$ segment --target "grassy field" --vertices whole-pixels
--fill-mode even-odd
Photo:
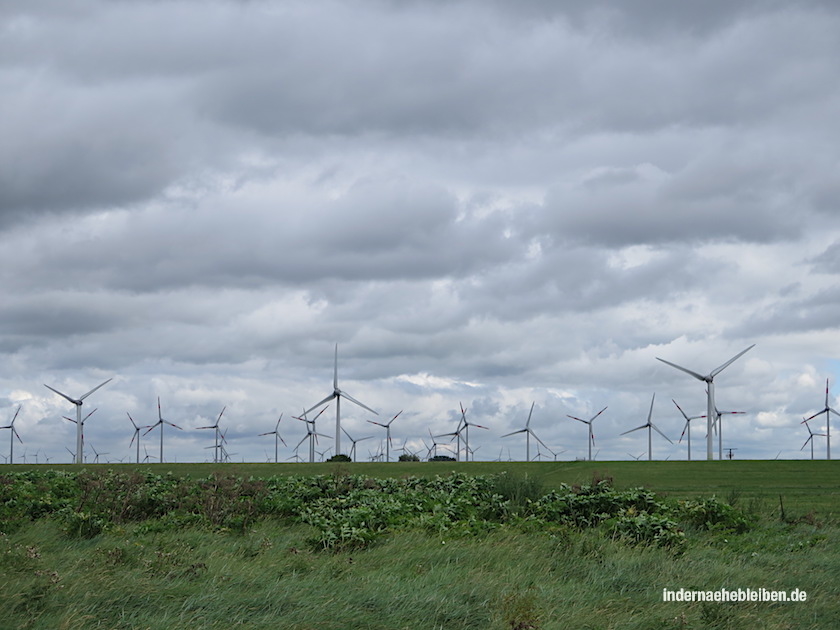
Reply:
[[[731,462],[659,462],[314,464],[85,466],[130,471],[139,468],[199,480],[215,472],[260,478],[276,475],[364,475],[375,478],[444,475],[454,470],[474,475],[493,475],[506,470],[514,478],[538,480],[543,491],[591,482],[593,475],[612,478],[616,489],[641,486],[675,499],[717,496],[752,518],[754,525],[746,531],[685,527],[685,544],[678,547],[630,543],[600,527],[548,526],[525,520],[489,527],[474,526],[447,532],[409,526],[386,534],[365,548],[325,551],[312,546],[313,526],[274,518],[259,519],[237,534],[224,527],[168,526],[153,522],[125,523],[88,538],[69,536],[58,520],[43,517],[0,537],[0,628],[219,629],[223,628],[356,629],[442,629],[521,630],[573,628],[739,628],[802,629],[840,627],[840,529],[837,518],[840,478],[830,461],[735,461]],[[805,590],[808,600],[795,603],[745,602],[734,603],[662,602],[662,589],[722,589]],[[46,467],[0,466],[0,474]],[[779,510],[779,495],[783,496],[784,520]]]

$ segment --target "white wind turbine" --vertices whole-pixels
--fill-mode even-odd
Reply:
[[[340,445],[341,433],[340,428],[340,401],[342,397],[377,415],[378,413],[352,397],[338,387],[337,357],[338,349],[338,345],[336,342],[335,349],[334,373],[333,392],[315,405],[304,412],[304,416],[324,404],[334,399],[336,400],[336,420],[335,453],[341,455]]]
[[[214,463],[219,463],[219,441],[220,433],[219,426],[221,418],[226,409],[226,405],[222,410],[217,419],[214,425],[199,427],[195,430],[214,429],[215,435],[214,460]]]
[[[14,426],[14,423],[20,411],[22,406],[19,406],[12,419],[9,425],[4,426],[0,427],[0,429],[10,429],[10,453],[8,461],[10,464],[14,464],[13,455],[14,440],[15,436],[22,445],[22,441]]]
[[[688,461],[691,461],[691,443],[690,422],[691,420],[705,418],[705,415],[689,417],[676,402],[673,398],[672,401],[683,416],[685,418],[686,422],[679,440],[680,444],[684,434],[688,433],[687,437],[688,447]]]
[[[283,414],[281,413],[273,431],[259,434],[259,436],[274,435],[275,437],[275,463],[278,463],[278,443],[282,442],[286,447],[287,445],[279,433],[279,426],[282,419]]]
[[[160,427],[160,450],[159,463],[164,463],[163,452],[163,434],[164,424],[168,424],[179,430],[183,430],[182,428],[162,418],[160,400],[158,396],[157,404],[158,403],[159,421],[151,425],[144,435],[146,435],[159,425]]]
[[[356,462],[356,446],[359,441],[363,441],[371,438],[374,436],[368,436],[358,439],[354,439],[342,426],[342,430],[351,442],[352,446],[351,445],[350,455],[351,461]]]
[[[682,371],[707,384],[707,460],[713,460],[713,424],[715,416],[714,387],[714,380],[715,376],[756,345],[753,344],[733,357],[705,376],[686,368],[657,357],[657,359],[664,363]]]
[[[825,435],[827,439],[827,459],[831,460],[830,445],[830,414],[833,413],[836,415],[840,416],[840,413],[829,406],[829,381],[827,378],[826,382],[825,405],[824,409],[814,414],[802,422],[810,421],[817,416],[825,413],[826,419],[826,433]]]
[[[588,457],[589,461],[592,461],[592,447],[594,443],[594,434],[592,428],[592,424],[595,419],[609,407],[604,407],[604,408],[588,420],[584,420],[580,418],[566,414],[568,415],[566,416],[588,425]]]
[[[655,397],[655,393],[653,394],[647,421],[645,424],[622,433],[621,436],[638,430],[646,428],[648,429],[648,460],[652,461],[652,430],[654,430],[671,443],[673,444],[673,442],[653,424],[651,420]]]
[[[77,400],[45,384],[48,389],[61,396],[76,406],[77,418],[76,422],[77,426],[77,446],[75,454],[75,463],[79,464],[83,463],[83,455],[82,432],[83,421],[81,415],[81,410],[83,402],[86,398],[113,379],[109,379],[99,385],[81,396]]]
[[[136,451],[136,463],[140,463],[139,453],[140,443],[140,430],[143,428],[149,428],[148,425],[142,427],[137,425],[136,424],[131,416],[127,412],[127,415],[132,424],[134,428],[134,433],[131,441],[129,447],[134,443],[135,439],[137,440]]]
[[[802,450],[806,447],[810,441],[811,445],[811,460],[815,459],[814,458],[814,442],[813,438],[816,436],[826,436],[826,434],[818,433],[814,433],[811,429],[807,419],[803,421],[809,433],[809,437],[802,446],[800,450]]]
[[[328,438],[330,437],[316,432],[315,423],[318,417],[325,412],[328,407],[324,407],[312,420],[306,419],[306,411],[303,412],[302,417],[293,417],[296,419],[305,422],[307,426],[307,434],[300,441],[295,448],[296,451],[305,440],[309,439],[309,462],[314,464],[315,458],[315,446],[318,436]]]
[[[531,462],[530,453],[530,437],[533,436],[538,443],[548,448],[533,431],[530,427],[530,423],[535,403],[533,401],[528,416],[525,427],[521,429],[501,436],[503,438],[522,433],[525,433],[526,437],[526,461]]]
[[[382,423],[370,420],[368,422],[386,428],[386,452],[385,454],[386,458],[385,462],[390,462],[390,443],[391,445],[390,426],[402,412],[401,409],[388,423]]]

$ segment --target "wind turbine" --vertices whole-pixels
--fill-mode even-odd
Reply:
[[[9,425],[4,426],[0,428],[1,429],[10,429],[10,453],[8,461],[10,464],[14,464],[13,455],[13,451],[14,439],[16,436],[20,443],[23,444],[21,439],[14,426],[14,423],[21,409],[22,405],[19,406],[12,419]]]
[[[160,400],[158,396],[158,401],[159,420],[155,424],[151,425],[144,435],[146,435],[159,425],[160,427],[160,453],[159,462],[164,463],[163,452],[163,425],[168,424],[179,430],[183,430],[182,428],[162,418]]]
[[[432,443],[432,447],[429,447],[424,443],[427,449],[427,460],[438,455],[437,450],[438,446],[442,445],[436,441],[435,436],[432,435],[430,429],[427,429]],[[448,450],[448,447],[444,446],[442,447]],[[450,452],[452,452],[450,448]]]
[[[715,414],[714,389],[714,380],[715,376],[756,345],[753,344],[736,355],[723,364],[718,367],[705,376],[686,368],[657,357],[657,359],[664,363],[682,371],[707,384],[707,460],[713,460],[713,438],[712,431]]]
[[[456,430],[452,432],[433,436],[433,440],[436,437],[451,437],[450,442],[457,439],[456,448],[454,452],[456,461],[460,461],[461,441],[461,432],[464,428],[463,421],[464,423],[464,412],[459,420]],[[462,411],[463,413],[463,407],[461,407]]]
[[[813,438],[816,436],[826,436],[826,434],[818,433],[814,433],[811,429],[807,419],[803,421],[809,433],[809,437],[802,446],[800,450],[802,450],[806,447],[810,441],[811,445],[811,460],[815,459],[814,458],[814,443]]]
[[[335,454],[341,454],[340,445],[341,433],[340,428],[340,401],[342,397],[377,415],[378,413],[352,397],[338,387],[338,378],[337,363],[338,345],[336,342],[335,349],[334,375],[333,392],[318,403],[304,412],[304,416],[324,404],[334,399],[336,400],[336,426],[335,449]]]
[[[568,415],[566,416],[588,425],[588,455],[589,461],[592,461],[592,447],[594,443],[594,434],[592,428],[592,424],[595,419],[608,408],[604,406],[604,408],[588,420],[588,421],[574,416]]]
[[[622,433],[620,435],[625,435],[634,431],[646,428],[648,429],[648,460],[652,461],[652,429],[656,431],[672,444],[674,443],[651,422],[653,406],[655,398],[655,394],[654,392],[652,399],[648,416],[646,423],[640,426]]]
[[[109,379],[99,385],[81,396],[77,400],[45,384],[48,389],[61,396],[76,406],[77,418],[76,422],[77,426],[77,446],[75,456],[75,463],[79,464],[83,463],[83,450],[82,429],[83,421],[81,415],[81,408],[85,399],[113,379]]]
[[[466,410],[461,403],[459,403],[461,411],[462,417],[461,423],[464,424],[462,428],[465,433],[465,460],[470,462],[470,457],[471,451],[469,447],[469,427],[473,426],[487,430],[489,430],[488,427],[469,422],[465,417]]]
[[[829,406],[829,381],[827,378],[826,383],[825,405],[824,409],[807,418],[803,423],[814,418],[824,412],[826,416],[826,427],[827,449],[827,459],[831,460],[830,445],[830,414],[833,413],[836,415],[840,416],[840,413]]]
[[[282,442],[286,447],[287,445],[279,433],[279,425],[282,418],[283,414],[281,413],[273,431],[259,434],[259,436],[274,435],[275,437],[275,463],[278,463],[278,442]]]
[[[386,462],[390,462],[390,443],[391,445],[390,427],[393,421],[402,413],[401,409],[388,423],[382,423],[370,420],[368,422],[386,428]]]
[[[352,446],[351,447],[350,455],[351,461],[355,462],[356,450],[356,446],[357,442],[366,440],[371,438],[374,436],[368,436],[361,438],[357,439],[353,439],[351,435],[342,427],[342,430],[351,442]]]
[[[296,446],[295,451],[305,440],[309,439],[309,445],[310,463],[314,463],[315,459],[315,451],[314,447],[318,436],[328,438],[330,437],[316,432],[315,423],[317,419],[329,407],[325,407],[311,420],[306,419],[306,411],[303,412],[302,417],[293,417],[307,424],[307,433]]]
[[[644,453],[641,454],[637,456],[630,453],[628,453],[634,460],[639,461],[644,454]]]
[[[99,459],[101,455],[106,455],[110,453],[104,452],[102,453],[98,452],[91,444],[91,448],[94,452],[95,456],[94,462],[92,463],[96,464],[99,463]]]
[[[219,426],[221,418],[226,409],[226,405],[222,410],[214,425],[199,427],[198,426],[197,430],[214,429],[215,435],[214,460],[214,463],[218,463],[219,447]]]
[[[713,424],[713,428],[717,430],[719,441],[719,459],[723,460],[722,433],[722,415],[726,414],[730,415],[743,414],[746,412],[738,411],[720,411],[715,406],[715,421]]]
[[[137,440],[136,451],[136,463],[140,463],[139,453],[140,443],[140,430],[143,428],[151,428],[147,425],[141,427],[136,424],[131,416],[127,412],[127,415],[133,426],[135,430],[131,441],[129,447],[134,443],[135,439]]]
[[[548,448],[530,428],[530,423],[535,403],[532,402],[528,417],[524,428],[501,436],[503,438],[522,433],[525,433],[526,437],[526,461],[531,461],[530,456],[530,437],[533,436],[538,443]]]
[[[706,417],[705,415],[689,417],[676,402],[673,398],[672,400],[677,408],[681,413],[685,419],[686,423],[683,430],[679,440],[680,444],[684,435],[688,432],[687,440],[688,444],[688,461],[691,461],[691,448],[690,425],[690,420],[698,419]]]

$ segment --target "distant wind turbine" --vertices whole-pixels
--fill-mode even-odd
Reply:
[[[548,448],[533,431],[530,427],[530,423],[535,403],[533,401],[528,416],[525,427],[521,429],[501,436],[503,438],[522,433],[525,433],[526,437],[526,461],[531,462],[530,453],[530,437],[533,436],[538,443]]]
[[[817,416],[825,412],[826,420],[827,455],[827,460],[831,460],[830,443],[830,414],[833,413],[836,415],[840,416],[840,413],[829,406],[829,381],[827,378],[826,382],[825,405],[824,409],[816,413],[805,420],[803,422],[809,421],[813,419]]]
[[[390,427],[391,425],[403,411],[401,409],[388,423],[382,423],[370,420],[367,422],[377,425],[386,429],[386,462],[390,462],[390,444],[391,444]]]
[[[359,441],[363,441],[368,439],[372,439],[373,436],[367,436],[362,438],[354,439],[342,426],[342,430],[351,442],[352,446],[351,445],[350,455],[351,461],[356,462],[356,446]]]
[[[222,410],[214,425],[199,427],[195,430],[214,429],[215,440],[214,455],[214,463],[218,463],[220,450],[219,452],[220,445],[219,441],[220,433],[219,426],[221,418],[226,409],[226,405]]]
[[[334,399],[336,400],[336,419],[335,454],[341,454],[340,445],[341,436],[340,415],[340,402],[341,398],[345,398],[357,405],[377,415],[378,413],[352,397],[348,394],[340,389],[338,385],[337,357],[338,355],[338,344],[335,344],[335,351],[333,392],[315,405],[304,412],[304,416],[326,403]]]
[[[81,396],[77,400],[45,384],[45,387],[64,398],[76,406],[77,418],[76,422],[77,426],[77,446],[75,454],[75,463],[79,464],[83,464],[83,445],[82,432],[83,422],[81,414],[81,410],[84,400],[93,393],[111,381],[112,379],[110,378],[99,385]]]
[[[655,397],[655,393],[653,394],[647,421],[645,424],[622,433],[621,436],[638,430],[646,428],[648,429],[648,460],[652,461],[652,430],[654,430],[671,443],[673,444],[673,442],[653,424],[651,420]]]
[[[746,413],[742,411],[724,411],[718,410],[715,406],[715,420],[713,424],[713,427],[716,431],[718,435],[719,449],[719,459],[723,460],[722,433],[722,415],[741,415]]]
[[[98,408],[95,408],[85,416],[81,421],[82,425],[82,429],[81,433],[82,437],[81,443],[84,451],[85,440],[84,433],[84,426],[87,420],[96,412]],[[75,424],[78,422],[67,416],[63,416],[63,420],[64,419]]]
[[[148,428],[144,436],[151,432],[155,428],[160,426],[160,453],[159,462],[164,463],[163,450],[163,443],[164,425],[167,424],[175,428],[184,431],[181,427],[170,422],[162,418],[160,399],[158,396],[158,401],[159,420]]]
[[[275,437],[275,463],[278,463],[278,443],[282,442],[286,447],[287,445],[279,433],[279,426],[282,419],[283,414],[281,413],[273,431],[259,434],[259,436],[274,435]]]
[[[800,450],[802,450],[806,447],[810,441],[811,444],[811,460],[814,460],[814,442],[813,438],[816,436],[826,436],[826,434],[818,433],[814,433],[811,429],[807,419],[803,421],[809,433],[809,437],[808,438],[803,445]]]
[[[689,417],[676,402],[673,398],[672,401],[683,416],[685,418],[686,422],[679,440],[680,444],[684,434],[688,433],[687,437],[688,449],[688,461],[691,461],[691,441],[690,422],[691,420],[705,418],[705,415]]]
[[[592,461],[592,447],[594,444],[594,435],[592,427],[592,424],[595,419],[609,407],[604,407],[604,408],[588,420],[584,420],[580,418],[573,416],[567,414],[567,416],[573,419],[588,425],[588,457],[589,461]]]
[[[710,372],[706,375],[702,375],[686,368],[657,357],[662,362],[686,373],[699,380],[704,381],[707,385],[707,460],[713,460],[713,424],[715,416],[714,377],[756,345],[753,344],[730,359],[726,362]]]
[[[470,462],[470,456],[472,452],[469,446],[469,427],[474,426],[482,429],[489,430],[488,427],[469,422],[466,418],[466,410],[461,403],[459,403],[461,411],[462,417],[461,423],[463,424],[463,427],[465,439],[465,460]]]
[[[10,429],[10,453],[8,463],[12,464],[14,463],[13,456],[14,440],[15,436],[22,445],[23,443],[17,431],[14,426],[14,423],[20,411],[22,406],[20,404],[12,419],[9,425],[4,426],[0,427],[0,429]]]
[[[136,424],[131,416],[127,412],[127,415],[132,424],[134,428],[134,433],[131,441],[129,447],[133,444],[136,438],[137,443],[136,446],[136,463],[140,463],[139,453],[140,443],[140,430],[143,428],[151,428],[147,425],[142,427],[137,425]]]
[[[315,426],[315,422],[320,415],[324,413],[328,407],[324,407],[312,420],[307,419],[305,410],[301,417],[293,417],[296,419],[305,422],[307,425],[307,433],[295,447],[295,452],[305,440],[309,439],[309,459],[310,463],[314,463],[315,459],[315,444],[319,436],[324,437],[329,439],[329,436],[317,433]]]

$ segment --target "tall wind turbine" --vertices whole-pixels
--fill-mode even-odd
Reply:
[[[337,357],[338,349],[338,345],[336,342],[335,349],[334,375],[333,392],[318,403],[304,412],[304,416],[324,404],[334,399],[336,400],[336,420],[335,453],[341,455],[340,444],[341,435],[340,418],[340,401],[342,397],[377,415],[378,413],[352,397],[338,387]]]
[[[638,430],[646,428],[648,429],[648,460],[652,461],[652,430],[656,430],[660,435],[673,444],[673,442],[658,429],[651,421],[655,397],[655,392],[652,399],[648,416],[646,423],[640,426],[622,433],[621,436]]]
[[[811,429],[807,419],[803,421],[809,433],[809,437],[802,446],[800,450],[802,450],[806,447],[810,441],[811,445],[811,460],[815,459],[814,458],[814,442],[813,438],[816,436],[826,436],[826,434],[818,433],[814,433]]]
[[[14,423],[20,411],[22,406],[19,406],[12,419],[9,425],[4,426],[0,427],[0,429],[10,429],[10,453],[8,463],[13,464],[14,462],[13,457],[13,453],[14,439],[16,436],[19,441],[22,445],[22,441],[14,426]]]
[[[163,434],[164,424],[168,424],[179,430],[183,430],[182,428],[162,418],[160,400],[158,396],[158,401],[159,420],[155,424],[151,425],[144,435],[146,435],[159,425],[160,427],[160,453],[159,462],[164,463],[163,452]]]
[[[827,378],[826,383],[825,405],[824,409],[807,418],[805,422],[813,419],[824,412],[826,416],[826,427],[827,449],[827,459],[831,460],[830,445],[830,414],[833,413],[836,415],[840,416],[840,413],[829,406],[829,381]]]
[[[567,416],[573,419],[588,425],[588,457],[589,461],[592,461],[592,447],[594,443],[594,434],[592,428],[592,424],[595,419],[608,408],[604,406],[604,408],[587,421],[577,417],[572,416],[567,414]]]
[[[689,417],[676,402],[673,398],[672,401],[683,416],[685,418],[686,422],[679,440],[680,443],[687,430],[688,436],[687,435],[688,448],[688,461],[691,461],[691,448],[690,425],[690,420],[705,418],[705,415]]]
[[[501,436],[502,438],[522,433],[525,433],[526,437],[526,461],[531,462],[530,453],[530,437],[533,436],[538,443],[548,448],[533,431],[530,427],[530,423],[535,403],[532,402],[528,417],[524,428]]]
[[[214,425],[205,426],[201,427],[197,427],[197,430],[214,429],[215,435],[214,460],[214,463],[219,463],[219,438],[220,434],[219,427],[220,421],[223,414],[226,409],[226,405],[222,410]]]
[[[351,442],[352,446],[351,445],[350,455],[351,461],[356,462],[356,445],[359,441],[363,441],[371,438],[374,436],[367,436],[362,438],[354,439],[342,426],[342,430]]]
[[[86,398],[113,379],[109,379],[99,385],[81,396],[77,400],[45,384],[48,389],[61,396],[76,406],[77,418],[77,441],[76,439],[77,446],[75,454],[75,463],[82,464],[83,460],[82,428],[83,424],[81,413],[83,402]]]
[[[286,447],[287,445],[279,433],[279,425],[282,418],[283,414],[281,413],[273,431],[259,434],[259,436],[274,435],[275,437],[275,463],[278,463],[278,442],[282,442]]]
[[[686,368],[657,357],[657,359],[664,363],[682,371],[707,384],[707,460],[713,460],[713,424],[715,416],[714,387],[714,380],[715,376],[756,345],[753,344],[704,376]]]
[[[387,423],[382,423],[370,420],[367,421],[369,422],[385,428],[386,430],[386,462],[390,462],[390,454],[389,456],[391,440],[390,431],[390,427],[393,421],[402,413],[402,409]]]

